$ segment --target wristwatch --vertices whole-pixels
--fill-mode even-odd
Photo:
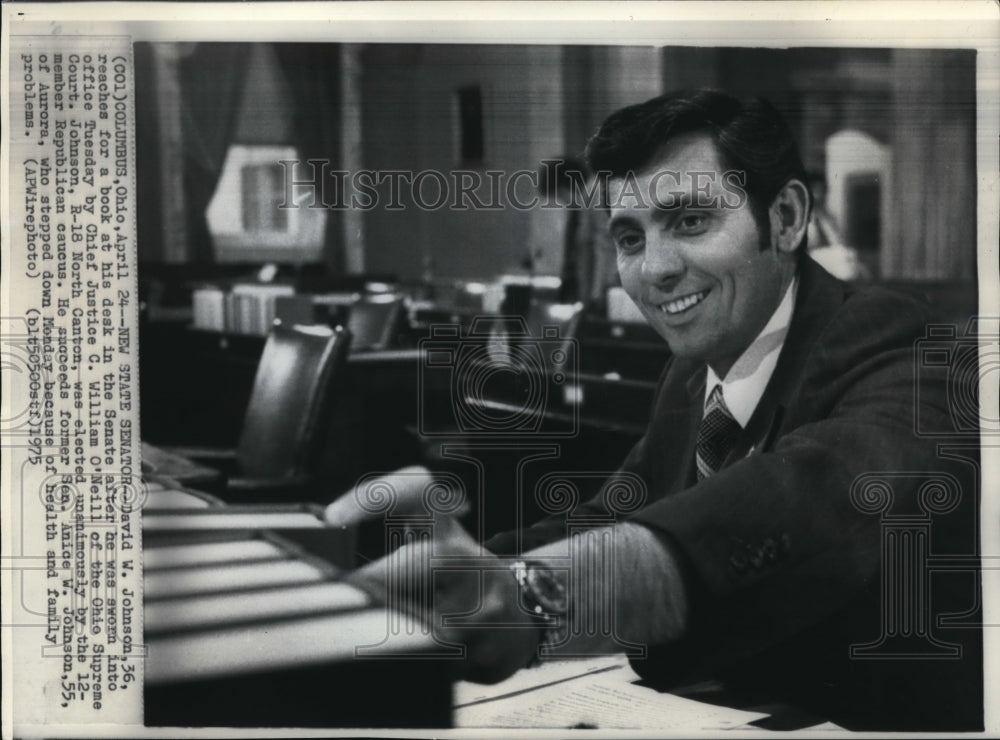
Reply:
[[[519,587],[523,605],[532,613],[539,618],[538,622],[543,631],[540,646],[552,646],[560,644],[565,641],[568,635],[567,619],[568,605],[567,590],[563,577],[543,562],[532,560],[517,560],[509,567]]]

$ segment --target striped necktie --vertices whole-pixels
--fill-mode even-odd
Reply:
[[[697,476],[700,481],[714,474],[721,466],[734,447],[742,428],[732,415],[725,403],[721,385],[716,385],[709,397],[698,433],[696,452]]]

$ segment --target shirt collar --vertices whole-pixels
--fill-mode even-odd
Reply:
[[[730,368],[725,378],[720,380],[710,366],[707,371],[704,399],[705,403],[716,386],[721,384],[724,401],[736,421],[745,428],[758,404],[773,373],[791,321],[798,285],[797,275],[788,287],[781,301],[767,323],[755,339]]]

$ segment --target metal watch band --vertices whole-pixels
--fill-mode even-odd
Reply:
[[[568,608],[565,586],[554,571],[545,563],[532,560],[517,560],[509,567],[519,586],[522,602],[531,612],[544,622],[540,624],[544,632],[540,645],[555,645],[564,641],[566,633],[566,616]]]

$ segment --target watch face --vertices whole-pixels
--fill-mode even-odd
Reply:
[[[527,585],[531,593],[545,612],[551,615],[564,615],[567,611],[567,604],[566,587],[562,579],[553,571],[543,565],[533,563],[528,565],[526,573]]]

